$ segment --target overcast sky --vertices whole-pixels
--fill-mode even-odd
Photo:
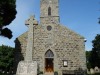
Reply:
[[[100,33],[100,24],[98,24],[98,19],[100,16],[100,0],[60,0],[59,7],[60,23],[72,30],[78,33],[83,36],[87,39],[87,41],[85,45],[86,45],[86,50],[90,50],[92,49],[92,45],[91,41],[95,38],[96,35]],[[6,38],[2,37],[0,37],[0,45],[2,45],[2,44],[14,47],[15,46],[14,41],[16,38],[28,30],[27,26],[25,26],[25,20],[27,20],[31,15],[35,15],[36,18],[39,22],[40,18],[39,20],[40,14],[40,0],[17,0],[16,5],[17,5],[16,10],[17,8],[17,12],[16,19],[7,27],[13,31],[13,38],[10,40]]]

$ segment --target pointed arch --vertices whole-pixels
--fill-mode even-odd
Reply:
[[[49,7],[48,10],[48,16],[51,16],[51,7]]]
[[[45,57],[48,58],[53,58],[54,56],[53,52],[49,49],[45,54]]]

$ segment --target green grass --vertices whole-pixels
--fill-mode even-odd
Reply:
[[[7,75],[5,74],[4,74],[0,73],[0,75]]]
[[[86,74],[89,75],[100,75],[100,73],[95,73],[97,74]]]

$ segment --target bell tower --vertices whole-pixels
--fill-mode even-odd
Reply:
[[[41,0],[40,4],[41,2],[40,7],[40,21],[42,24],[46,24],[54,22],[57,23],[59,23],[59,14],[58,9],[59,11],[59,4],[58,6],[59,0]]]

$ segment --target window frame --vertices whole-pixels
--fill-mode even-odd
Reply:
[[[68,60],[63,60],[63,67],[68,67]]]

